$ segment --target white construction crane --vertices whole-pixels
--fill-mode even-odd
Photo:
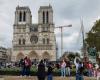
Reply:
[[[63,53],[63,28],[70,27],[72,27],[71,23],[70,25],[60,26],[54,28],[59,28],[61,31],[61,57]]]

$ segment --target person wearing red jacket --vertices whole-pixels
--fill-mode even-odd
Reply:
[[[92,71],[93,65],[90,61],[87,65],[88,71],[88,76],[91,77],[92,77]]]
[[[24,68],[25,70],[24,75],[29,76],[30,74],[30,69],[32,65],[32,63],[30,59],[29,57],[28,59],[27,55],[24,59]]]

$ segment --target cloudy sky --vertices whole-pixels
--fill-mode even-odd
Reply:
[[[14,16],[15,9],[18,5],[21,6],[29,6],[30,10],[31,8],[33,23],[38,23],[38,10],[40,6],[47,5],[51,4],[53,8],[54,14],[54,22],[56,27],[59,26],[67,25],[72,24],[72,27],[70,28],[63,28],[63,33],[64,39],[63,37],[64,45],[64,51],[79,51],[82,46],[82,36],[80,34],[80,27],[81,29],[80,19],[82,16],[85,29],[85,33],[87,33],[91,28],[96,20],[100,18],[100,0],[0,0],[0,46],[8,47],[12,47],[12,40],[13,32]],[[59,45],[59,52],[60,50],[60,29],[56,29],[55,31],[58,47]]]

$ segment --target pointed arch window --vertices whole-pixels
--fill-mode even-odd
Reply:
[[[47,44],[49,44],[49,38],[47,38]]]
[[[23,17],[23,21],[26,21],[26,12],[24,10]]]
[[[47,10],[46,15],[46,23],[48,23],[49,19],[49,14]]]
[[[43,10],[43,23],[45,23],[45,12]]]
[[[23,45],[25,45],[25,41],[27,40],[23,39]]]
[[[21,45],[21,39],[19,39],[19,45]]]
[[[45,44],[45,38],[43,38],[43,44]]]
[[[22,12],[20,10],[19,16],[19,20],[21,23],[22,19]]]

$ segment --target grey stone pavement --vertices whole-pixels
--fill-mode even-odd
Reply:
[[[25,77],[24,75],[24,77],[20,76],[0,76],[0,80],[38,80],[36,76]],[[75,80],[75,77],[67,77],[63,78],[59,76],[57,76],[55,77],[54,75],[53,80]],[[84,77],[84,80],[96,80],[96,78],[92,77]],[[47,80],[47,79],[46,78],[46,80]]]

